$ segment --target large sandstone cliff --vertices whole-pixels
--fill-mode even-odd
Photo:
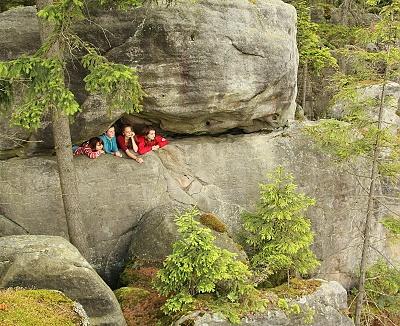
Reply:
[[[123,13],[104,11],[91,12],[91,24],[86,23],[76,27],[76,31],[82,38],[92,42],[112,61],[119,62],[138,68],[142,85],[148,95],[144,102],[144,111],[139,115],[123,116],[126,121],[143,123],[150,122],[171,133],[191,134],[206,133],[216,134],[234,129],[253,131],[264,129],[270,130],[283,125],[294,115],[298,57],[296,45],[296,14],[293,7],[279,0],[265,0],[253,2],[245,0],[199,0],[194,4],[188,1],[179,1],[171,7],[159,6],[141,8]],[[74,141],[81,141],[97,135],[122,116],[122,112],[115,112],[109,115],[104,102],[99,96],[88,96],[83,87],[84,69],[75,61],[69,65],[68,82],[84,108],[72,125],[72,136]],[[38,28],[34,7],[7,11],[0,14],[0,60],[10,60],[23,53],[33,53],[38,47]],[[0,148],[3,157],[28,154],[51,147],[51,132],[49,123],[45,122],[42,129],[33,134],[10,126],[5,118],[0,124],[4,134],[0,139]],[[27,147],[23,141],[28,139],[42,142],[28,143]]]

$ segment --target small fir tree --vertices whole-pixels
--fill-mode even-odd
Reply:
[[[260,200],[254,213],[246,213],[243,215],[244,227],[248,234],[247,243],[252,246],[253,252],[251,258],[251,264],[254,270],[265,270],[272,274],[284,271],[289,272],[294,271],[304,275],[313,269],[319,264],[314,254],[309,248],[313,241],[313,234],[311,230],[311,223],[303,214],[308,207],[315,204],[315,200],[297,191],[297,186],[293,183],[294,177],[290,174],[286,173],[282,167],[278,167],[273,173],[269,174],[270,182],[265,184],[260,184]]]
[[[235,254],[218,247],[213,243],[215,239],[210,229],[202,227],[194,218],[200,215],[198,209],[192,209],[176,217],[176,221],[180,238],[173,246],[173,253],[166,258],[163,267],[156,276],[155,287],[160,293],[168,298],[163,308],[165,313],[170,314],[185,310],[193,303],[197,294],[206,293],[213,293],[232,302],[238,302],[244,294],[255,289],[248,282],[251,273],[245,264],[235,260]]]

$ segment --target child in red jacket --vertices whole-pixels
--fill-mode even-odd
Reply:
[[[158,149],[163,147],[169,143],[168,140],[159,135],[156,135],[155,129],[149,126],[148,126],[144,128],[143,133],[145,135],[138,135],[137,137],[138,153],[140,154],[144,154],[150,151],[154,150],[158,150]]]
[[[92,137],[89,141],[85,142],[81,145],[74,151],[74,156],[83,154],[87,156],[92,159],[94,159],[98,157],[102,154],[104,154],[103,147],[103,142],[100,138],[96,137]]]

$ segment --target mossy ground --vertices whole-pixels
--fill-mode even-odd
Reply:
[[[71,326],[80,325],[81,318],[73,309],[73,301],[66,297],[60,292],[49,290],[6,289],[0,291],[0,325],[5,326]]]
[[[296,298],[314,293],[321,285],[321,281],[315,280],[316,279],[309,280],[305,280],[294,278],[289,280],[289,285],[286,283],[270,289],[269,290],[277,295],[278,297],[283,298],[295,299]]]

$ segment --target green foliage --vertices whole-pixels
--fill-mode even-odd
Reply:
[[[108,100],[110,110],[115,109],[121,109],[128,113],[139,112],[142,107],[140,103],[144,95],[139,82],[136,69],[123,65],[109,62],[106,58],[95,53],[89,53],[82,58],[82,65],[91,72],[83,79],[86,84],[86,90],[90,93],[96,93],[105,95]]]
[[[294,179],[292,175],[286,173],[282,167],[278,167],[273,173],[269,174],[270,183],[260,184],[260,200],[254,213],[247,213],[242,216],[244,223],[244,227],[248,234],[246,241],[252,247],[253,251],[250,259],[252,267],[256,270],[263,270],[267,269],[271,273],[276,273],[288,270],[293,270],[301,274],[305,274],[311,271],[319,264],[315,256],[309,248],[313,241],[313,234],[311,230],[311,224],[309,220],[303,216],[304,211],[310,206],[315,204],[315,200],[297,191],[297,187],[293,182]]]
[[[67,115],[71,115],[79,111],[79,106],[70,90],[65,87],[62,61],[55,59],[46,59],[46,58],[22,56],[18,59],[6,62],[0,62],[0,79],[3,79],[3,88],[6,84],[5,91],[1,92],[2,96],[0,96],[2,103],[9,103],[12,95],[11,89],[11,85],[19,86],[22,90],[23,100],[17,109],[12,113],[12,119],[14,123],[25,128],[35,128],[39,127],[41,119],[46,112],[50,109],[56,109],[62,111]]]
[[[363,319],[366,321],[380,320],[382,325],[394,325],[393,320],[400,317],[400,273],[399,269],[393,266],[390,266],[385,262],[381,260],[367,269],[365,286],[366,298],[366,303],[363,307],[362,314]],[[354,294],[358,294],[356,290]]]
[[[251,274],[246,265],[241,262],[234,259],[235,254],[223,249],[218,248],[213,242],[214,238],[210,229],[201,227],[199,223],[194,218],[200,214],[196,208],[183,213],[176,217],[176,222],[181,239],[174,243],[173,248],[173,253],[167,257],[164,263],[164,267],[158,272],[155,284],[158,291],[169,298],[163,308],[167,314],[170,314],[187,309],[194,301],[194,296],[203,293],[213,293],[226,299],[231,302],[236,302],[240,300],[246,292],[250,292],[253,287],[247,282]]]
[[[394,217],[388,216],[389,217],[385,217],[381,222],[385,227],[387,229],[394,235],[396,236],[400,236],[400,220],[398,217]]]
[[[0,108],[4,110],[12,107],[12,101],[16,97],[13,93],[14,89],[22,90],[16,95],[20,98],[12,115],[12,122],[25,128],[38,128],[45,113],[49,110],[57,110],[71,116],[80,110],[74,96],[65,84],[64,72],[65,63],[61,55],[67,48],[72,55],[82,55],[85,51],[87,54],[82,56],[82,64],[90,73],[84,78],[87,92],[94,94],[99,94],[105,97],[110,111],[114,109],[122,110],[128,113],[139,112],[142,107],[140,103],[145,95],[140,85],[136,69],[120,64],[110,62],[104,57],[98,54],[91,45],[79,39],[72,29],[75,24],[84,19],[85,2],[81,0],[61,0],[47,6],[38,12],[38,17],[42,20],[49,22],[54,28],[53,32],[34,56],[23,56],[15,60],[0,63]],[[113,2],[116,7],[138,6],[142,2],[138,0],[121,0]],[[54,47],[58,48],[58,53],[54,54]],[[99,1],[103,4],[107,1]],[[50,53],[52,58],[48,58]]]
[[[343,48],[343,47],[356,44],[358,39],[358,33],[361,28],[342,25],[324,23],[318,24],[318,34],[321,39],[321,43],[325,46],[333,50]]]
[[[323,45],[318,34],[318,24],[311,22],[310,7],[307,0],[298,0],[293,3],[297,10],[298,23],[297,26],[297,40],[299,53],[300,63],[303,64],[307,62],[310,67],[317,73],[319,73],[323,67],[336,67],[337,65],[336,59],[332,56],[329,49]]]

